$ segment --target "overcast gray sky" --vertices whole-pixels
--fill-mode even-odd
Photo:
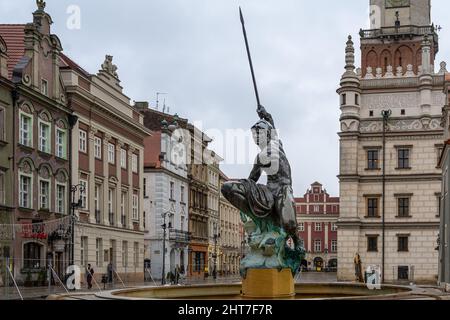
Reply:
[[[294,0],[96,0],[47,0],[47,9],[54,21],[52,32],[60,37],[65,52],[91,73],[97,72],[106,54],[112,54],[125,92],[132,100],[156,102],[156,92],[169,92],[167,103],[171,112],[194,121],[202,121],[203,129],[216,128],[222,130],[238,128],[247,130],[256,122],[255,101],[239,19],[238,6],[243,7],[262,103],[273,115],[280,132],[293,172],[295,194],[301,197],[313,181],[320,181],[332,195],[338,195],[339,142],[338,137],[340,112],[336,90],[343,72],[345,43],[349,34],[356,38],[356,47],[359,48],[358,31],[368,26],[369,0],[320,1]],[[0,23],[25,23],[31,21],[31,12],[36,9],[35,0],[0,0]],[[450,25],[444,25],[450,11],[450,3],[446,0],[433,0],[433,21],[443,26],[437,63],[450,57]],[[70,5],[78,5],[81,10],[81,29],[70,30],[66,24],[69,17],[67,10]],[[247,177],[250,165],[223,165],[223,169],[229,177]]]

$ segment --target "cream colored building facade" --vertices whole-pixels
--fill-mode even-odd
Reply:
[[[78,189],[75,195],[75,203],[80,197],[83,203],[76,213],[78,219],[75,229],[74,263],[84,272],[88,263],[94,268],[97,281],[107,272],[108,264],[112,264],[117,282],[119,277],[124,281],[140,281],[144,279],[144,237],[143,198],[144,138],[149,136],[149,131],[143,125],[143,116],[130,105],[130,99],[123,94],[115,67],[112,63],[112,56],[107,56],[99,72],[95,75],[89,74],[68,57],[64,57],[61,71],[71,107],[78,118],[78,122],[72,131],[72,185],[77,185]]]
[[[346,65],[339,90],[341,110],[340,153],[340,217],[338,221],[338,281],[355,281],[355,271],[354,256],[360,254],[363,272],[369,265],[383,266],[383,250],[384,254],[384,277],[386,282],[436,282],[438,271],[438,253],[436,249],[439,229],[439,206],[441,171],[437,167],[442,144],[441,110],[445,103],[443,91],[445,66],[443,62],[439,71],[434,70],[434,59],[438,49],[438,38],[430,20],[430,6],[419,0],[407,1],[407,6],[395,7],[384,2],[371,0],[371,5],[380,5],[381,25],[373,23],[374,29],[360,31],[361,43],[362,70],[354,68],[355,52],[353,41],[349,37],[346,50]],[[383,143],[383,111],[392,111],[386,122],[385,147]],[[385,202],[385,209],[383,213],[383,198]],[[386,187],[383,194],[383,180]],[[385,151],[385,164],[382,158]]]
[[[220,233],[219,246],[218,270],[219,274],[228,275],[234,275],[239,274],[241,257],[243,253],[244,242],[242,230],[243,224],[240,215],[240,211],[237,209],[227,200],[220,194],[219,214],[220,216]],[[220,172],[220,188],[228,179],[223,172]]]
[[[208,251],[208,257],[209,273],[213,275],[215,264],[218,271],[219,252],[220,230],[219,199],[220,201],[220,173],[219,164],[223,159],[209,149],[207,153],[211,155],[211,160],[207,167],[208,183],[208,214],[209,212],[208,231],[209,244]]]

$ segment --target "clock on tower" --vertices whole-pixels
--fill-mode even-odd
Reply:
[[[386,8],[393,8],[406,7],[410,6],[410,0],[386,0]]]

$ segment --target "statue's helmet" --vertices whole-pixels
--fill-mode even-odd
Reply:
[[[255,142],[258,146],[263,147],[269,143],[272,140],[276,139],[277,135],[275,130],[271,123],[264,119],[260,119],[251,129]]]

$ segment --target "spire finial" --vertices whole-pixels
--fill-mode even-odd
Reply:
[[[46,2],[43,0],[36,0],[36,5],[37,3],[38,10],[43,11],[44,11],[44,10],[46,6]]]
[[[348,40],[346,44],[346,49],[345,51],[346,55],[345,60],[346,64],[345,68],[347,71],[348,72],[354,72],[355,68],[355,64],[354,66],[355,60],[355,54],[354,43],[353,43],[351,35],[349,35],[348,38]]]

